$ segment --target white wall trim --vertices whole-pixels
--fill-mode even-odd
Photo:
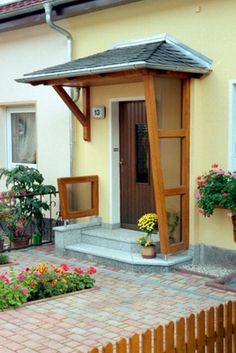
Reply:
[[[109,100],[109,111],[111,112],[110,116],[109,125],[109,181],[110,179],[109,186],[109,224],[120,224],[120,163],[120,155],[119,132],[119,102],[130,101],[134,101],[145,100],[145,96],[137,96],[135,97],[125,97],[113,98]]]
[[[228,168],[231,172],[236,170],[236,80],[230,80],[229,83],[229,107],[228,128]]]

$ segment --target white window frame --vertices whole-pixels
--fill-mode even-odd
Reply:
[[[12,136],[11,117],[11,113],[23,113],[27,112],[35,114],[35,118],[36,120],[36,111],[34,106],[30,105],[31,106],[21,106],[7,107],[6,110],[6,131],[7,151],[7,165],[10,170],[18,165],[22,165],[36,168],[37,166],[37,153],[36,154],[36,163],[32,164],[24,163],[16,163],[12,161]],[[36,136],[37,134],[37,129],[36,131]],[[37,147],[36,148],[36,152],[37,151]],[[36,147],[37,143],[36,141]]]

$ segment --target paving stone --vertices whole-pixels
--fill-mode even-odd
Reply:
[[[128,337],[137,332],[142,332],[149,328],[168,323],[171,320],[176,320],[193,312],[197,312],[230,300],[235,300],[235,294],[228,292],[210,288],[205,286],[206,278],[188,273],[144,273],[136,273],[113,269],[84,260],[59,258],[55,256],[53,245],[11,252],[10,257],[19,263],[14,267],[20,270],[41,262],[60,264],[66,262],[73,266],[89,267],[91,265],[97,267],[96,282],[97,290],[89,291],[83,291],[76,294],[23,306],[18,309],[0,313],[0,353],[11,353],[15,352],[24,353],[68,353],[72,352],[85,353],[94,346],[99,347],[110,341],[114,342],[121,337]],[[16,339],[20,328],[21,339]]]

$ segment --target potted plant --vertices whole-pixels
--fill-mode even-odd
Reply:
[[[145,232],[144,236],[137,238],[137,243],[141,245],[141,253],[142,257],[147,258],[152,258],[156,257],[156,248],[154,243],[152,239],[152,234],[153,232],[158,230],[158,223],[157,214],[153,213],[147,213],[138,219],[138,225],[139,229]]]
[[[197,203],[198,212],[206,217],[210,217],[213,213],[216,208],[221,208],[230,210],[232,219],[234,234],[234,239],[236,242],[236,172],[226,171],[220,168],[218,164],[214,163],[208,172],[202,175],[197,177],[197,190],[195,196]]]
[[[0,252],[3,252],[4,248],[4,236],[5,234],[3,230],[0,230]]]
[[[45,185],[43,175],[36,169],[20,165],[10,170],[6,169],[0,169],[0,179],[5,178],[6,187],[8,188],[8,192],[1,194],[0,211],[0,220],[2,220],[6,226],[6,233],[12,242],[19,239],[24,240],[30,226],[33,230],[42,233],[42,229],[43,211],[47,211],[49,207],[48,203],[40,198],[39,195],[50,193],[55,193],[56,191],[55,187],[51,185]]]

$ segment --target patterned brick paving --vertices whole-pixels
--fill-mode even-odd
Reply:
[[[97,285],[95,289],[80,292],[75,294],[27,305],[15,310],[0,312],[0,353],[11,353],[15,352],[24,353],[73,353],[86,352],[93,346],[100,346],[122,337],[127,337],[136,332],[140,332],[144,330],[201,310],[235,298],[234,294],[204,286],[206,278],[189,274],[176,273],[156,274],[139,274],[110,268],[85,261],[81,262],[76,259],[55,257],[53,245],[38,247],[10,253],[11,259],[19,263],[13,267],[20,269],[41,262],[60,264],[66,262],[72,265],[87,267],[93,265],[97,267],[96,281]],[[5,272],[6,268],[1,267],[0,272]]]

